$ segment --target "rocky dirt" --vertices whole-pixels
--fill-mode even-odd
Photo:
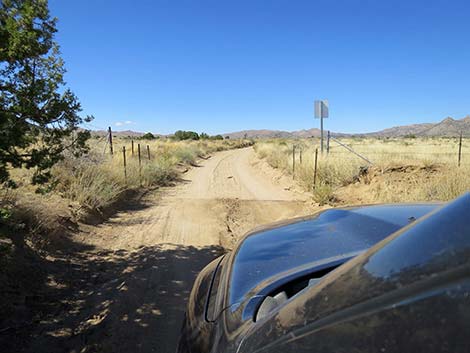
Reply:
[[[182,175],[182,180],[175,186],[146,193],[140,200],[130,202],[106,222],[96,225],[83,225],[62,249],[41,257],[26,253],[22,255],[39,270],[33,276],[42,284],[27,295],[19,296],[11,318],[3,318],[0,330],[0,345],[2,352],[174,352],[186,301],[196,274],[210,261],[232,247],[245,232],[263,224],[313,213],[313,209],[307,197],[298,190],[290,178],[280,174],[256,158],[252,148],[219,152]]]

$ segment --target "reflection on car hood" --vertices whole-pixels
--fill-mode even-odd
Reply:
[[[277,274],[317,261],[367,249],[384,238],[430,212],[440,205],[436,204],[400,204],[396,205],[382,205],[326,210],[314,216],[277,227],[256,232],[247,236],[240,244],[233,256],[229,290],[229,305],[242,301],[247,293],[258,284]]]

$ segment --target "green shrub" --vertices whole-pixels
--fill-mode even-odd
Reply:
[[[148,140],[154,140],[156,137],[150,132],[148,132],[142,136],[141,139]]]
[[[177,177],[177,173],[171,160],[167,158],[160,158],[152,163],[144,166],[142,171],[143,181],[143,186],[154,186],[158,185],[165,186],[169,185],[171,181],[174,181]]]
[[[318,203],[321,206],[328,204],[334,201],[334,197],[333,188],[329,185],[328,185],[321,184],[316,186],[313,190],[313,197],[314,201]]]
[[[200,137],[199,136],[196,132],[190,131],[185,131],[179,130],[175,132],[174,137],[175,139],[180,141],[185,140],[199,140]]]
[[[11,218],[11,210],[8,208],[0,208],[0,221],[4,221],[4,222]]]

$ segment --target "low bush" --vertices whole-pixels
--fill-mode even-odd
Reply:
[[[321,184],[316,186],[313,190],[313,200],[319,204],[321,206],[328,204],[329,204],[334,201],[334,197],[333,186]]]

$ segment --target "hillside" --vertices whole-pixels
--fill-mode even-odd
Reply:
[[[321,133],[320,129],[316,128],[312,128],[310,129],[305,129],[297,131],[293,131],[265,130],[245,130],[237,132],[223,134],[223,136],[228,136],[232,139],[243,138],[303,138],[320,137]],[[350,136],[350,134],[346,134],[337,132],[331,132],[335,136]],[[326,135],[326,129],[325,132]]]
[[[312,129],[296,131],[292,132],[275,130],[245,130],[237,132],[224,134],[223,136],[228,136],[231,138],[245,138],[243,137],[252,138],[298,138],[319,137],[321,133],[320,130],[321,129],[313,128]]]
[[[363,134],[366,136],[383,137],[394,137],[410,135],[420,135],[434,126],[436,124],[428,123],[423,123],[421,124],[416,124],[401,126],[397,126],[390,128],[385,129],[377,132]]]
[[[453,118],[449,117],[445,119],[439,123],[426,130],[421,134],[424,136],[457,136],[462,132],[464,136],[470,136],[470,116],[466,116],[465,118],[458,120],[454,120]]]
[[[410,135],[421,136],[436,136],[443,137],[458,136],[461,131],[464,136],[470,136],[470,115],[458,120],[449,117],[445,118],[441,122],[433,124],[433,123],[414,124],[412,125],[398,126],[367,134],[363,134],[367,136],[390,137],[394,137]]]
[[[360,133],[350,134],[332,131],[331,134],[336,137],[349,137],[353,136],[376,137],[397,137],[413,135],[415,136],[444,137],[458,136],[462,132],[464,136],[470,137],[470,115],[460,119],[455,119],[448,117],[437,123],[426,123],[397,126],[374,132],[368,133]],[[289,131],[262,129],[258,130],[245,130],[221,134],[225,137],[226,135],[232,139],[251,138],[305,138],[320,137],[320,129],[315,128],[293,131]],[[123,131],[113,131],[113,135],[117,137],[132,137],[136,138],[140,137],[145,133],[129,130]],[[107,135],[107,131],[103,130],[96,130],[91,133],[97,136],[103,136]],[[154,133],[155,136],[164,137],[170,135],[162,135]]]
[[[470,136],[470,115],[460,119],[455,119],[448,117],[438,123],[426,123],[397,126],[374,132],[368,133],[346,134],[345,133],[331,132],[333,136],[340,137],[358,136],[379,137],[397,137],[410,135],[421,136],[457,136],[462,132],[464,136]],[[307,138],[320,136],[320,130],[316,128],[296,131],[262,130],[245,130],[237,132],[223,134],[228,137],[232,138],[284,138]]]
[[[130,130],[118,131],[113,130],[113,136],[116,137],[132,137],[137,138],[142,136],[145,134],[142,132],[138,132]],[[109,131],[105,130],[94,130],[93,132],[92,130],[92,135],[97,136],[107,136]]]

